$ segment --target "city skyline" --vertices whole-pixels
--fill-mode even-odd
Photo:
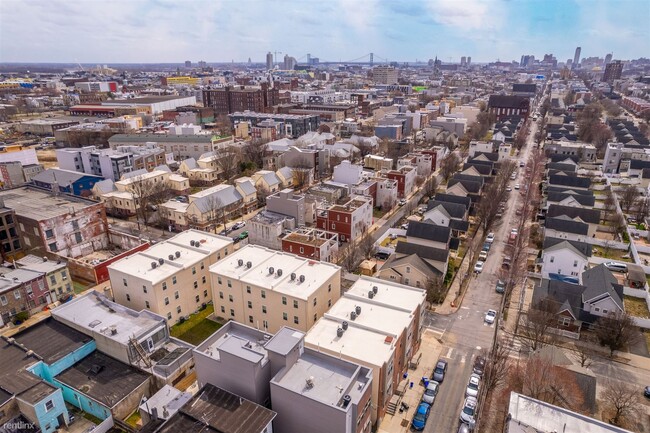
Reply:
[[[538,59],[551,52],[561,63],[573,57],[576,46],[582,46],[582,57],[603,57],[612,51],[615,59],[633,59],[647,54],[647,44],[639,43],[648,37],[644,28],[650,9],[650,2],[640,0],[614,1],[551,1],[465,0],[458,2],[439,0],[399,3],[374,0],[327,2],[296,2],[288,0],[270,3],[258,1],[189,1],[149,0],[135,2],[123,0],[97,3],[78,1],[30,1],[4,0],[0,5],[0,62],[160,63],[181,63],[185,60],[216,62],[246,62],[249,57],[256,63],[263,63],[267,52],[278,52],[276,61],[281,62],[285,53],[304,63],[307,53],[324,61],[345,61],[360,58],[373,51],[375,62],[392,61],[404,62],[425,61],[436,56],[443,61],[459,62],[462,56],[471,56],[473,63],[493,61],[519,61],[521,55],[532,54]]]

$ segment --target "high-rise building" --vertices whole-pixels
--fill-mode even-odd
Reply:
[[[185,61],[185,66],[186,68],[190,68],[192,63],[190,60],[186,60],[188,61]]]
[[[468,56],[467,59],[467,66],[470,66],[471,64],[471,56]]]
[[[203,91],[203,102],[206,107],[210,107],[214,109],[215,114],[228,114],[241,111],[245,111],[264,112],[269,111],[271,107],[279,103],[279,93],[277,88],[270,88],[268,83],[261,83],[261,86],[246,86],[226,87]]]
[[[579,66],[579,62],[581,53],[581,47],[577,47],[575,51],[573,62],[573,67],[576,68]]]
[[[464,56],[461,57],[461,63],[460,61],[461,66],[465,66],[467,62],[467,58]]]
[[[273,54],[270,52],[268,52],[266,56],[266,69],[269,70],[273,69]]]
[[[287,53],[284,57],[283,68],[285,70],[292,70],[294,69],[297,62],[295,58],[290,56]]]
[[[605,62],[604,60],[605,65],[610,64],[612,60],[612,55],[613,57],[612,53],[608,53],[605,58]]]
[[[396,68],[388,66],[378,66],[373,68],[373,79],[375,83],[382,84],[398,84],[398,71]]]
[[[202,60],[198,62],[198,66],[201,68],[206,68],[207,66],[207,62],[206,62]]]
[[[620,60],[616,60],[606,65],[605,70],[602,81],[607,82],[612,82],[613,80],[620,79],[622,74],[623,64]]]

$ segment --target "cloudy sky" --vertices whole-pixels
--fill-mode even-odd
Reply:
[[[522,54],[532,54],[539,58],[546,53],[554,53],[560,62],[572,57],[576,46],[582,46],[582,56],[601,56],[613,51],[614,59],[630,59],[650,55],[650,0],[271,0],[0,0],[0,62],[47,62],[130,63],[199,61],[263,61],[267,51],[287,53],[301,61],[309,54],[322,60],[335,61],[353,60],[374,52],[376,60],[405,61],[426,60],[437,56],[444,61],[459,61],[461,56],[471,56],[473,62],[519,60]]]

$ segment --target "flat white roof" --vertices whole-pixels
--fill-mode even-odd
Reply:
[[[97,333],[126,345],[130,336],[140,336],[165,322],[163,318],[145,310],[138,312],[111,301],[94,290],[84,295],[76,298],[71,301],[61,305],[52,310],[52,316],[61,321],[75,324],[87,330],[87,334]],[[115,329],[116,333],[112,334],[111,329]]]
[[[370,303],[363,300],[350,298],[344,295],[329,309],[325,316],[346,321],[361,325],[370,329],[399,336],[403,330],[408,328],[412,319],[412,314],[404,311],[381,305]],[[361,313],[353,321],[350,317],[352,312],[357,306],[361,308]]]
[[[348,359],[355,360],[367,366],[380,367],[390,361],[395,348],[396,337],[387,334],[350,325],[341,337],[337,337],[337,330],[341,325],[341,321],[323,317],[316,322],[305,336],[305,344],[313,349],[330,353],[345,355]]]
[[[180,270],[196,264],[210,255],[234,243],[230,238],[201,231],[189,229],[167,240],[157,243],[148,249],[126,257],[110,265],[108,269],[137,277],[155,284],[174,275]],[[174,259],[169,259],[171,254]],[[152,266],[155,261],[156,267]],[[162,258],[163,263],[159,264]]]
[[[426,297],[426,290],[417,288],[376,278],[361,276],[346,293],[346,296],[354,298],[364,299],[371,303],[378,304],[414,313],[419,305],[424,304]],[[368,293],[372,290],[375,285],[377,288],[377,293],[370,299]]]
[[[209,271],[219,275],[241,281],[248,284],[279,292],[295,298],[306,300],[329,279],[340,271],[340,267],[329,263],[310,260],[291,254],[272,250],[264,247],[249,244],[211,266]],[[278,270],[282,270],[282,275],[278,275]],[[304,281],[300,282],[301,276],[304,276]],[[249,261],[252,267],[246,266]],[[273,267],[273,273],[269,272]],[[291,279],[294,273],[295,279]]]
[[[253,363],[257,363],[266,362],[268,355],[265,345],[272,337],[272,335],[235,322],[229,322],[194,349],[196,351],[204,354],[219,361],[221,352],[227,353]]]
[[[225,189],[229,187],[231,185],[225,184],[220,184],[195,193],[190,195],[190,197],[194,199],[203,197],[208,196],[214,193]]]
[[[132,183],[163,176],[169,173],[160,170],[153,170],[153,171],[141,174],[141,175],[131,177],[115,182],[117,184],[124,185],[126,186],[132,184]]]
[[[166,202],[161,204],[160,206],[161,206],[181,212],[185,212],[189,206],[189,204],[176,201],[177,200],[169,200]]]

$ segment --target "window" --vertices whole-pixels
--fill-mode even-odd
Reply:
[[[254,319],[253,321],[253,316],[249,315],[249,323],[253,323]]]
[[[194,281],[193,285],[194,289],[197,289],[198,287],[198,281]]]
[[[314,298],[313,301],[313,306],[316,306],[317,304],[317,298]]]
[[[331,282],[329,285],[328,283],[328,292],[331,292],[332,288]]]
[[[597,312],[601,311],[600,310],[600,308],[598,307],[594,307],[594,311]]]
[[[404,281],[405,286],[406,285],[409,285],[409,280],[407,277]]]
[[[173,276],[172,279],[172,283],[173,285],[177,284],[177,280],[176,276]]]
[[[558,324],[561,326],[570,326],[571,322],[571,319],[567,317],[562,317],[558,318]]]
[[[206,282],[206,276],[202,276],[202,284],[205,284]]]
[[[169,298],[167,297],[164,298],[164,303],[165,305],[169,305]]]
[[[221,285],[222,283],[221,277],[219,275],[218,277],[218,284]]]
[[[293,302],[293,307],[297,309],[298,307],[298,302],[299,301],[295,300]]]
[[[126,294],[126,300],[129,301],[130,301],[130,295],[128,294]]]
[[[192,267],[192,273],[193,275],[196,274],[196,267]]]
[[[229,295],[229,300],[230,302],[234,302],[233,296],[231,295]]]
[[[47,229],[45,232],[46,239],[49,239],[53,237],[53,230],[51,229]]]
[[[208,298],[207,297],[208,295],[208,291],[206,290],[204,290],[204,297]]]
[[[224,296],[222,291],[219,292],[219,297],[220,299],[224,299]]]
[[[175,299],[179,299],[179,292],[177,291],[175,291],[174,296]]]
[[[166,282],[163,282],[162,285],[162,289],[165,290],[167,289],[167,285]]]
[[[56,276],[54,275],[50,275],[50,284],[55,285],[56,283]]]
[[[251,289],[250,286],[246,286],[246,291],[249,295],[251,293]]]
[[[266,314],[267,312],[266,306],[262,306],[262,313]]]
[[[551,256],[550,259],[550,263],[553,263],[554,261],[554,256]]]
[[[230,281],[228,278],[227,283],[227,285],[230,289],[232,286],[231,279]]]
[[[332,303],[332,300],[330,299],[328,299],[328,307],[331,307]]]
[[[410,273],[411,268],[408,266],[406,268],[406,273]]]
[[[299,321],[298,316],[294,316],[294,324],[299,324]]]
[[[574,260],[574,262],[573,266],[576,267],[578,266],[578,261],[576,260]]]
[[[150,304],[149,301],[145,301],[145,306],[148,310],[150,308]]]
[[[15,299],[21,299],[21,294],[19,290],[15,290],[14,293],[13,291]]]
[[[74,234],[75,238],[75,240],[77,243],[81,243],[82,241],[82,237],[80,233],[79,232],[75,232]]]
[[[0,295],[0,302],[2,306],[6,306],[8,303],[8,301],[5,295]]]
[[[266,298],[266,295],[265,290],[261,290],[261,296],[262,298]]]
[[[235,315],[234,309],[230,309],[230,313],[231,317],[234,317]]]
[[[170,320],[172,319],[172,315],[169,311],[167,314],[167,319]]]
[[[288,314],[285,312],[283,312],[283,320],[287,321],[288,319]]]
[[[225,307],[223,306],[219,307],[221,308],[221,312],[224,313],[225,313]]]
[[[146,293],[147,293],[147,289],[146,285],[143,285],[143,292]]]
[[[304,252],[304,248],[302,247],[300,247],[300,253],[303,254]]]
[[[181,313],[181,308],[179,305],[176,310],[178,315],[179,314]]]
[[[607,309],[603,309],[602,311],[605,315],[606,313],[607,315],[608,311]]]
[[[53,252],[57,252],[57,246],[56,242],[54,242],[49,244],[48,243],[48,248]]]
[[[47,402],[46,400],[45,407],[46,411],[49,411],[53,409],[54,408],[54,404],[52,400],[48,400]]]
[[[127,281],[124,277],[123,279],[123,284],[126,288],[128,285]]]
[[[202,271],[205,267],[203,262],[201,262],[200,264],[200,268]]]
[[[263,320],[263,329],[268,329],[269,327],[268,321],[267,320]]]
[[[282,296],[282,303],[283,305],[287,305],[287,298],[284,296]]]
[[[252,303],[252,301],[248,301],[247,304],[248,308],[251,309],[253,308]]]

